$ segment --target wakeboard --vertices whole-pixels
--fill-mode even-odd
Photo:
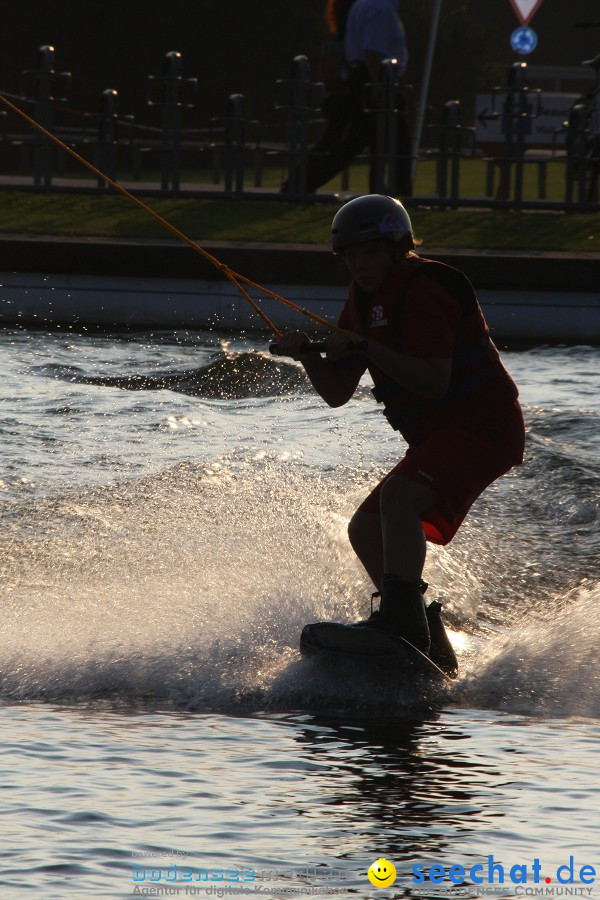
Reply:
[[[448,681],[446,674],[427,656],[403,638],[390,635],[375,628],[350,626],[345,624],[332,622],[319,622],[304,626],[300,640],[300,650],[303,655],[329,660],[343,659],[364,664],[370,663],[396,667],[415,677],[424,678],[433,681]]]

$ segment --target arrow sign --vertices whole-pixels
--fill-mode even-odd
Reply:
[[[531,20],[542,2],[542,0],[510,0],[519,20],[523,26],[527,25]]]
[[[486,123],[489,121],[498,121],[500,116],[498,112],[493,112],[489,114],[487,105],[476,117],[478,121],[485,130],[488,127]]]

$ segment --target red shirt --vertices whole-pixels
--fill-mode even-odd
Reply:
[[[433,400],[407,390],[376,366],[358,357],[355,364],[369,370],[374,383],[374,396],[385,405],[385,413],[409,444],[418,444],[434,431],[450,425],[478,434],[489,443],[522,446],[523,436],[515,433],[515,402],[519,391],[501,362],[471,284],[464,275],[454,268],[416,256],[410,256],[395,264],[383,286],[374,295],[366,295],[354,282],[339,320],[340,327],[353,331],[411,357],[452,359],[450,386],[442,400]]]

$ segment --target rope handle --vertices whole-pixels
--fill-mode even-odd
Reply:
[[[298,349],[298,352],[303,355],[314,354],[321,354],[326,352],[327,347],[325,341],[308,341],[301,344]],[[357,341],[354,339],[348,341],[348,351],[361,352],[367,350],[367,341],[363,340]],[[274,342],[269,345],[269,352],[273,355],[280,355],[278,351],[278,343]]]

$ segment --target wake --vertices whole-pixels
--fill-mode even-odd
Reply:
[[[544,605],[524,603],[521,582],[506,580],[507,567],[518,563],[518,540],[510,551],[497,552],[502,536],[488,526],[487,504],[478,506],[452,550],[432,549],[426,575],[432,586],[428,599],[447,597],[446,615],[459,655],[461,678],[441,695],[398,683],[392,672],[347,666],[333,670],[314,660],[301,660],[297,647],[300,631],[307,622],[323,620],[353,621],[366,613],[372,588],[347,545],[346,524],[360,493],[355,474],[341,467],[328,476],[306,465],[238,452],[209,464],[182,464],[159,476],[83,490],[44,500],[17,502],[5,511],[2,569],[4,592],[0,645],[0,694],[6,702],[109,703],[202,711],[339,710],[368,717],[410,715],[417,706],[455,704],[540,716],[600,716],[600,677],[596,665],[599,630],[594,614],[600,593],[597,581],[565,592],[545,590]]]

